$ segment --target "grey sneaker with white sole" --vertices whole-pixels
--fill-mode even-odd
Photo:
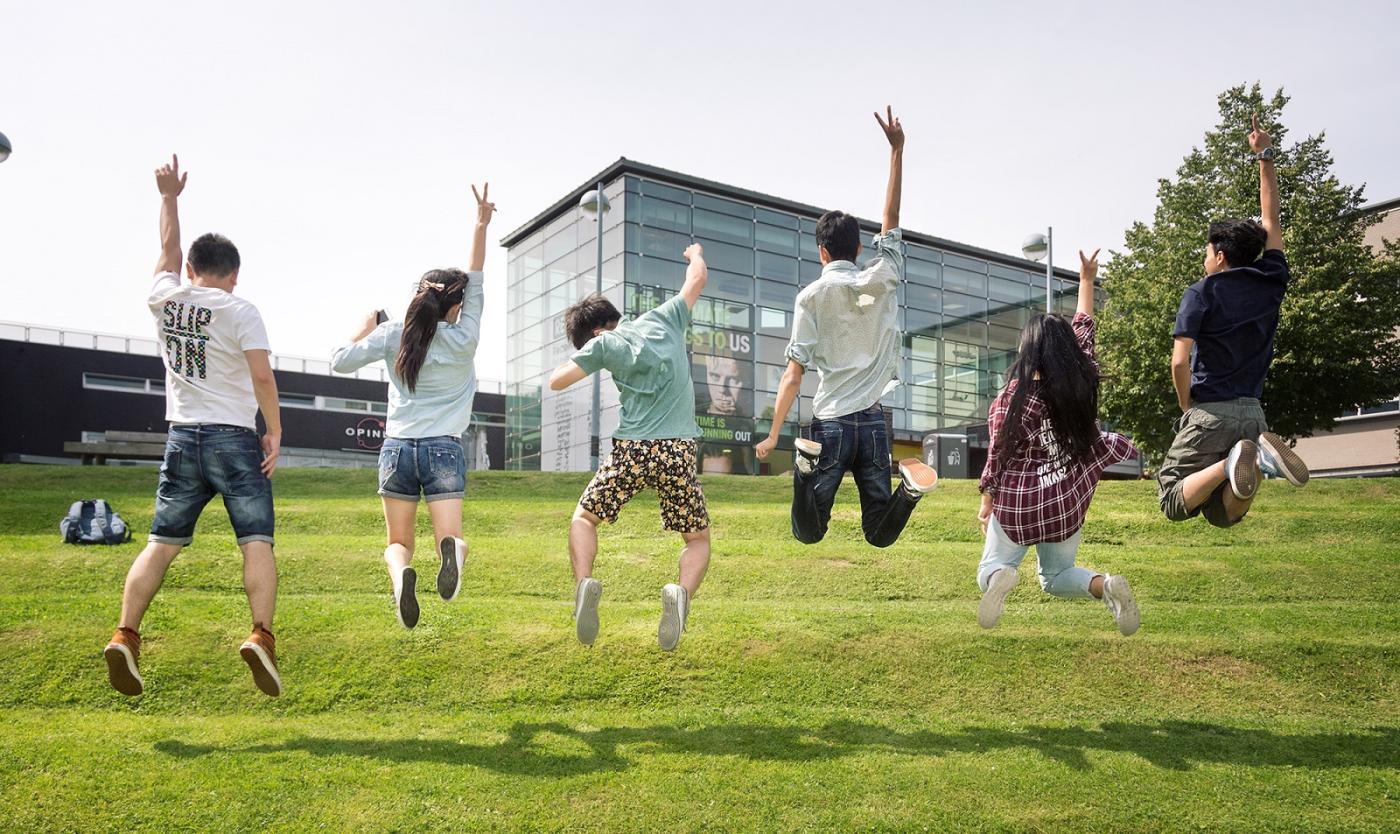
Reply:
[[[458,537],[446,537],[440,542],[439,551],[441,563],[437,579],[437,588],[440,595],[446,602],[455,600],[460,591],[463,569],[468,550],[466,542]]]
[[[798,472],[804,475],[810,475],[815,472],[822,449],[822,443],[803,438],[799,438],[794,441],[795,451],[794,464]]]
[[[1121,634],[1128,637],[1140,628],[1140,613],[1127,579],[1117,575],[1105,575],[1102,588],[1103,601],[1113,616]]]
[[[591,646],[596,639],[599,629],[598,605],[603,590],[601,582],[590,577],[580,581],[576,589],[576,600],[574,616],[576,623],[576,636],[580,643]]]
[[[1005,567],[995,571],[988,580],[988,586],[978,606],[977,619],[979,626],[987,630],[996,626],[1003,613],[1006,599],[1019,582],[1019,573],[1016,567]]]
[[[1279,435],[1271,432],[1263,432],[1259,437],[1260,460],[1261,468],[1267,467],[1274,473],[1284,478],[1295,486],[1304,486],[1310,478],[1310,469],[1294,449],[1289,446]]]
[[[1250,499],[1256,494],[1261,476],[1258,454],[1259,448],[1255,442],[1247,439],[1242,439],[1232,447],[1226,461],[1226,472],[1231,491],[1238,499],[1245,500]]]
[[[688,594],[684,587],[675,583],[669,583],[663,587],[661,594],[662,613],[658,629],[658,644],[663,651],[673,651],[679,643],[688,617]]]

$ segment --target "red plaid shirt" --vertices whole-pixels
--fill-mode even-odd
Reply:
[[[1021,545],[1065,541],[1081,528],[1099,478],[1106,467],[1137,455],[1137,450],[1126,436],[1102,431],[1089,463],[1072,466],[1057,448],[1044,415],[1045,403],[1034,390],[1027,396],[1022,414],[1027,438],[1014,458],[1004,458],[996,444],[1016,383],[1014,379],[994,401],[988,414],[991,445],[978,489],[992,492],[993,513],[1003,529],[1012,540]],[[1095,322],[1092,317],[1079,312],[1071,322],[1080,348],[1094,361]]]

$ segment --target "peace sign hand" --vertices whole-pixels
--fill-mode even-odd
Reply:
[[[874,115],[885,134],[893,150],[899,150],[903,148],[905,136],[899,119],[893,116],[891,107],[887,105],[887,116],[882,120],[877,110]]]
[[[1248,136],[1249,145],[1252,151],[1257,154],[1268,148],[1272,147],[1272,140],[1268,133],[1259,128],[1258,112],[1252,115],[1252,130]]]
[[[1100,249],[1095,249],[1094,253],[1090,256],[1086,257],[1083,251],[1079,249],[1079,256],[1081,261],[1080,276],[1080,281],[1094,281],[1099,267],[1098,260]]]
[[[489,182],[484,184],[481,192],[478,192],[474,184],[471,186],[473,194],[477,202],[478,213],[477,222],[481,225],[486,225],[490,222],[492,215],[496,209],[495,204],[489,201],[488,197],[489,193]]]
[[[187,179],[188,173],[181,174],[177,155],[172,155],[171,163],[163,166],[155,170],[156,183],[160,194],[164,197],[172,198],[177,197],[182,193]]]

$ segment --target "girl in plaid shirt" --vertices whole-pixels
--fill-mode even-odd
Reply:
[[[983,596],[978,611],[978,625],[991,629],[1000,619],[1007,597],[1019,581],[1018,567],[1033,544],[1036,548],[1041,589],[1057,597],[1102,599],[1125,637],[1136,632],[1141,619],[1128,582],[1123,576],[1101,574],[1075,565],[1085,515],[1101,474],[1109,466],[1138,454],[1126,436],[1099,430],[1097,419],[1099,375],[1094,353],[1093,293],[1098,251],[1088,258],[1082,252],[1077,311],[1071,323],[1053,314],[1037,315],[1022,332],[1017,359],[1008,371],[1008,383],[988,412],[991,444],[979,487],[982,497],[978,518],[986,542],[977,577]]]

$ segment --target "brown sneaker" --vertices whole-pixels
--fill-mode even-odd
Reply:
[[[104,650],[104,657],[107,663],[110,683],[119,692],[128,696],[137,696],[143,693],[143,682],[138,671],[138,664],[141,640],[139,634],[134,630],[122,627],[116,630],[111,640]]]
[[[281,693],[281,683],[275,660],[275,639],[271,632],[260,626],[256,626],[248,638],[240,647],[240,654],[251,669],[256,686],[265,694],[271,697],[278,697]]]

